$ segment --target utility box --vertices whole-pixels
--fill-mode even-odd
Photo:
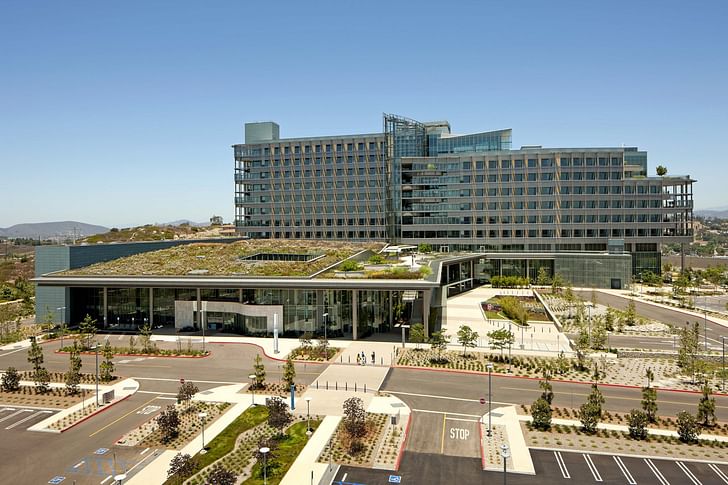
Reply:
[[[108,391],[107,391],[102,394],[102,402],[103,404],[107,404],[114,400],[115,395],[113,389]]]

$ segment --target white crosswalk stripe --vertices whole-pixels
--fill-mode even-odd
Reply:
[[[20,409],[9,415],[2,418],[0,418],[0,422],[3,422],[25,412],[32,412],[31,410],[25,409]]]

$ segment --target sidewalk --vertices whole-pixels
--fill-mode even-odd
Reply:
[[[507,463],[508,471],[516,473],[535,475],[534,465],[520,425],[520,421],[514,405],[496,408],[491,411],[490,416],[494,431],[499,428],[505,433],[494,433],[493,437],[489,438],[486,433],[488,421],[488,412],[482,416],[482,449],[484,457],[484,470],[502,470],[502,459],[500,455],[501,436],[509,446],[511,456]]]

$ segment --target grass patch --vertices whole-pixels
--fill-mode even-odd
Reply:
[[[196,459],[199,464],[198,469],[201,469],[226,455],[233,450],[238,435],[266,421],[268,417],[268,409],[264,406],[257,406],[249,408],[239,416],[218,435],[206,445],[207,453],[203,455],[197,455]]]
[[[267,483],[274,485],[280,483],[292,464],[305,446],[307,442],[306,430],[307,422],[303,421],[295,424],[288,428],[286,436],[278,441],[278,447],[275,451],[276,458],[273,460],[273,464],[268,467]],[[252,485],[264,484],[261,463],[256,463],[253,468],[250,478],[242,483]],[[311,420],[311,426],[314,430],[318,428],[320,420]]]

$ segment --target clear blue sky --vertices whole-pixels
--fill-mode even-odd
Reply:
[[[283,137],[380,131],[382,111],[422,120],[448,119],[457,133],[513,127],[515,147],[526,144],[550,146],[605,146],[636,145],[649,151],[650,172],[660,162],[673,174],[688,174],[699,180],[695,187],[696,208],[728,206],[725,145],[728,134],[728,42],[725,31],[728,2],[617,1],[409,2],[306,2],[58,1],[2,0],[0,12],[0,228],[22,222],[73,220],[118,227],[184,218],[205,222],[214,213],[233,220],[233,160],[230,145],[241,142],[244,121],[277,120]]]

